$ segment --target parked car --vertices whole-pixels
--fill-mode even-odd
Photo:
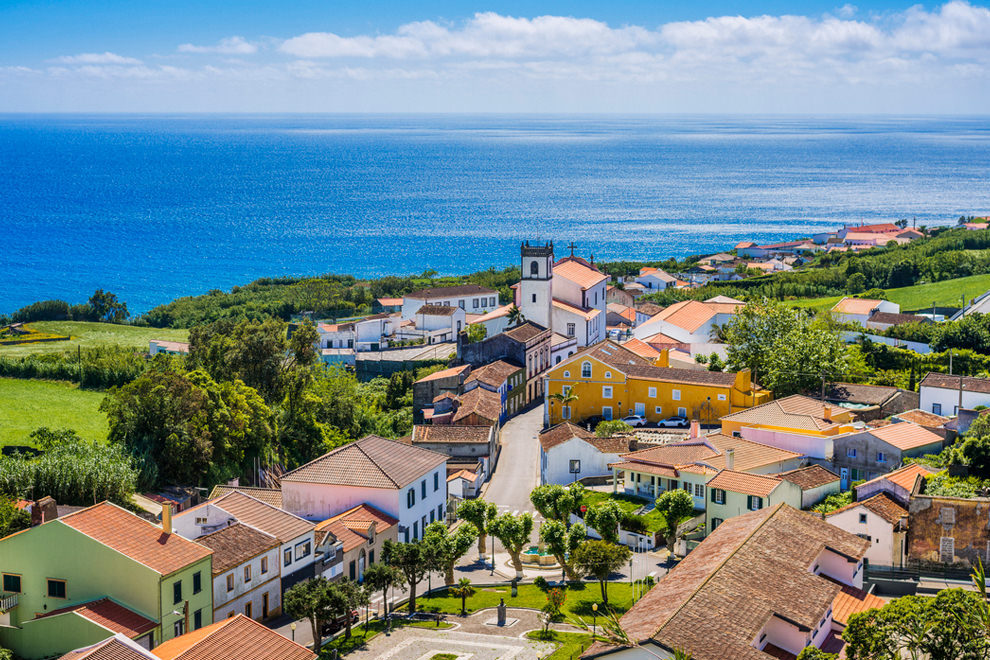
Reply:
[[[347,618],[346,616],[339,616],[332,620],[325,623],[323,627],[323,635],[329,635],[334,634],[342,629],[346,626]],[[359,621],[359,613],[354,609],[350,614],[352,626]]]
[[[604,421],[604,418],[600,416],[594,416],[586,418],[586,419],[579,425],[587,429],[590,425],[590,430],[594,431],[597,426],[600,422]]]
[[[638,427],[646,425],[647,421],[643,416],[637,415],[628,415],[630,416],[623,417],[621,421],[633,427]]]
[[[689,420],[682,416],[673,416],[658,422],[657,427],[663,427],[684,428],[689,426]]]

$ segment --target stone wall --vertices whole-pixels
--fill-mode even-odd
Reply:
[[[977,558],[987,564],[990,547],[990,498],[956,498],[921,495],[914,495],[909,504],[908,543],[908,556],[910,560],[938,563],[975,565]]]

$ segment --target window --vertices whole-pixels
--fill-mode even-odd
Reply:
[[[570,374],[569,371],[564,371],[563,373],[563,377],[566,378],[570,378]],[[559,361],[559,357],[558,355],[558,359]]]
[[[581,470],[581,461],[578,459],[571,459],[569,462],[569,472],[572,474],[579,474]]]
[[[425,478],[421,483],[421,499],[425,499],[427,495],[427,486]]]
[[[431,525],[434,521],[435,523],[435,512],[431,510],[430,515],[430,521]]]
[[[413,537],[414,539],[418,539],[419,535],[418,529],[418,522],[414,522],[413,525]]]
[[[572,391],[572,387],[570,386],[563,386],[562,389],[562,393],[565,397],[566,396]]]
[[[202,609],[198,609],[194,612],[193,621],[193,627],[195,631],[202,627]]]
[[[867,515],[864,513],[860,513],[859,516],[859,523],[862,524],[866,524],[867,522]]]
[[[681,394],[680,390],[672,390],[672,399],[676,401],[682,400],[681,399]]]
[[[235,582],[233,573],[231,573],[226,576],[226,588],[228,592],[234,591],[234,584]]]
[[[245,616],[249,618],[252,618],[252,604],[250,601],[245,603]]]
[[[465,306],[466,301],[462,299],[463,300],[458,301],[458,307],[462,309],[465,309],[466,304]]]
[[[606,371],[605,373],[605,377],[606,379],[610,379],[612,378],[612,374],[610,371]]]
[[[877,456],[876,461],[879,463],[884,463],[886,462],[886,458],[884,453],[882,452],[877,452]]]
[[[251,564],[246,564],[243,569],[244,579],[245,582],[250,582],[252,578],[252,568]]]
[[[693,485],[688,482],[684,481],[682,485],[683,489],[684,490],[690,494],[691,494],[693,490],[692,486]]]
[[[427,523],[427,516],[425,513],[421,518],[421,526],[424,536],[426,531]]]
[[[582,363],[581,368],[581,374],[582,378],[590,378],[592,375],[592,367],[591,363],[586,361]]]
[[[762,497],[754,496],[748,496],[748,506],[749,510],[755,511],[761,509],[763,505]]]
[[[202,572],[198,571],[193,574],[193,594],[197,594],[201,592],[202,588],[202,578],[201,573]]]
[[[537,297],[536,294],[532,294],[531,298],[531,302],[534,303],[538,302],[536,301]]]
[[[857,450],[854,448],[847,448],[846,451],[846,456],[850,458],[855,458],[857,455]]]
[[[851,470],[851,477],[853,481],[859,481],[861,478],[861,471],[855,468]]]
[[[694,493],[695,497],[704,498],[704,484],[695,484],[695,491]]]
[[[932,412],[937,415],[941,415],[942,409],[942,407],[940,403],[933,403],[932,406]]]
[[[352,581],[356,579],[356,560],[351,560],[349,563],[349,577]]]
[[[292,550],[288,548],[284,550],[283,560],[284,566],[289,566],[292,562]]]
[[[375,553],[374,549],[373,549],[369,551],[369,556],[368,563],[370,564],[374,564],[375,562]]]
[[[576,333],[576,323],[567,323],[566,332],[568,337],[574,337]]]
[[[311,553],[311,543],[308,539],[307,541],[300,543],[295,546],[295,558],[297,561],[302,558],[309,556]]]
[[[21,593],[21,576],[19,575],[3,573],[2,578],[2,591],[9,593]]]
[[[682,407],[678,407],[678,411],[677,414],[682,417],[687,417],[687,412],[686,408]]]
[[[602,397],[606,399],[612,399],[613,390],[612,386],[602,386]]]
[[[184,634],[184,620],[180,619],[174,623],[173,630],[175,638]]]
[[[177,604],[183,601],[182,594],[182,584],[181,580],[177,580],[177,581],[173,583],[173,604]]]
[[[610,406],[608,407],[602,407],[602,417],[607,421],[613,420],[613,411]]]
[[[269,569],[268,568],[268,557],[262,557],[260,564],[260,571],[262,575],[267,574]],[[333,547],[331,545],[328,555],[335,552]]]
[[[433,483],[434,481],[433,488],[434,492],[438,491],[439,487],[439,473],[434,473],[433,476]]]
[[[726,395],[724,394],[719,394],[717,398],[718,398],[719,401],[726,401],[727,399]]]
[[[437,518],[441,520],[443,519],[443,505],[441,504],[437,506]]]
[[[539,268],[537,260],[530,263],[530,275],[533,276],[537,276],[539,273]]]
[[[662,413],[662,407],[660,406],[655,406],[655,414],[657,415],[661,415]]]
[[[717,518],[712,518],[712,530],[714,531],[723,521],[723,519]]]
[[[650,398],[656,398],[657,394],[657,388],[655,387],[649,387],[648,392],[649,399]]]
[[[493,295],[489,300],[489,305],[494,306],[495,306],[496,302],[496,299]]]
[[[711,490],[711,502],[718,504],[725,504],[725,491],[721,489],[713,488]]]
[[[415,488],[410,488],[407,492],[407,508],[412,508],[415,503]]]

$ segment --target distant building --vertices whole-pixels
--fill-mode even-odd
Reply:
[[[461,392],[464,381],[471,372],[471,364],[465,364],[432,373],[416,381],[413,385],[413,410],[416,422],[423,419],[423,410],[429,410],[432,417],[433,404],[437,397],[444,393],[449,393],[455,396]]]
[[[842,477],[842,487],[847,488],[850,483],[864,479],[870,479],[901,466],[905,458],[922,456],[926,454],[937,454],[943,449],[943,437],[915,424],[902,422],[842,435],[835,438],[832,464]]]
[[[189,342],[184,342],[161,340],[150,340],[149,345],[149,355],[153,357],[161,353],[175,355],[187,355],[189,352]]]
[[[386,540],[398,541],[398,520],[368,504],[361,504],[321,522],[316,525],[316,539],[318,546],[325,545],[327,537],[332,537],[340,544],[342,575],[353,581],[361,582],[367,567],[382,560],[382,551]]]
[[[492,289],[472,284],[455,286],[428,288],[404,295],[401,311],[402,318],[407,320],[414,319],[424,305],[460,308],[466,313],[485,314],[494,310],[500,306],[498,292]]]
[[[920,409],[939,415],[956,416],[961,408],[972,410],[979,406],[990,406],[990,379],[957,375],[952,375],[930,372],[920,381]]]
[[[844,297],[831,308],[832,315],[838,322],[847,323],[857,323],[865,327],[870,317],[878,312],[899,314],[900,306],[896,303],[880,300],[860,298]]]
[[[281,613],[281,591],[279,541],[273,536],[243,523],[236,522],[197,538],[198,543],[213,550],[212,584],[213,588],[213,619],[217,621],[240,613],[249,618],[264,621]]]

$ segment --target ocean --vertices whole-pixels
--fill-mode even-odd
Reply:
[[[48,297],[82,303],[97,287],[113,291],[137,313],[180,296],[227,288],[266,276],[348,273],[358,276],[422,273],[456,274],[517,263],[520,240],[554,240],[559,247],[574,241],[580,254],[600,260],[644,260],[720,251],[743,239],[764,242],[790,239],[850,223],[906,219],[929,226],[952,223],[962,214],[990,214],[990,117],[854,117],[399,115],[0,115],[0,314]]]

